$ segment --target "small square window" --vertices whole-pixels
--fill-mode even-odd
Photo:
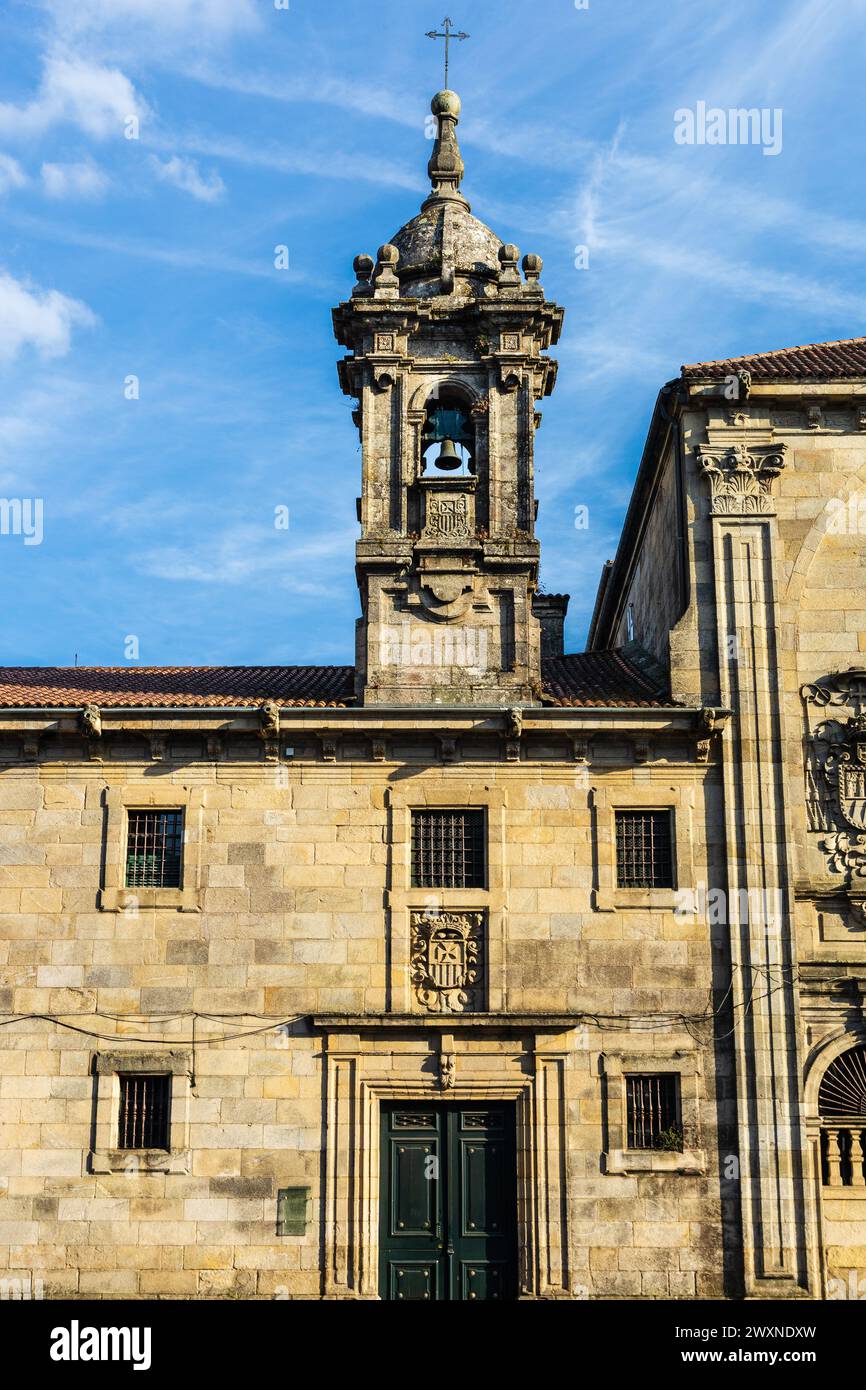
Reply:
[[[683,1135],[679,1109],[678,1080],[676,1074],[625,1075],[626,1101],[627,1146],[631,1150],[643,1149],[683,1152]]]
[[[120,1075],[120,1104],[118,1126],[118,1148],[125,1150],[155,1149],[169,1150],[170,1118],[171,1074],[150,1075],[137,1073]]]
[[[619,810],[615,812],[617,885],[621,888],[674,889],[672,815],[671,810]]]
[[[164,810],[128,810],[128,823],[125,886],[129,888],[178,888],[182,886],[183,813],[180,809]]]
[[[277,1194],[277,1236],[306,1235],[309,1215],[310,1187],[293,1187],[279,1190]]]
[[[485,884],[485,814],[483,809],[465,810],[436,810],[412,810],[411,881],[413,887],[446,888],[483,888]]]

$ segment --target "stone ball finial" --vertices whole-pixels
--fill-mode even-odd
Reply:
[[[360,281],[369,280],[375,268],[375,263],[372,257],[366,254],[359,254],[354,259],[353,264],[353,268]]]
[[[506,243],[499,248],[498,257],[500,264],[498,283],[501,288],[512,289],[520,285],[520,274],[518,269],[519,249],[515,244]]]
[[[399,252],[397,247],[390,243],[386,243],[380,247],[377,254],[380,265],[387,265],[395,268],[399,260]]]
[[[449,116],[455,120],[459,119],[462,107],[460,98],[456,92],[446,89],[435,94],[431,102],[431,111],[436,116]]]
[[[526,280],[530,282],[538,281],[543,267],[543,261],[541,257],[534,253],[529,253],[523,257],[522,266]]]

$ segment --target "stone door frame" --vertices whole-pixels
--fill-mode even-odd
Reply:
[[[323,1236],[325,1299],[379,1299],[380,1102],[473,1103],[500,1101],[515,1103],[517,1182],[518,1296],[522,1298],[572,1298],[568,1233],[568,1157],[566,1145],[566,1082],[568,1053],[561,1023],[554,1039],[524,1028],[499,1051],[481,1050],[478,1036],[503,1023],[493,1019],[470,1035],[452,1019],[443,1024],[456,1034],[416,1026],[394,1043],[394,1026],[370,1032],[326,1031],[325,1043]]]

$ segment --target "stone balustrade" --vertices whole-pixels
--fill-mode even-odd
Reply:
[[[822,1168],[824,1185],[830,1187],[866,1187],[866,1168],[863,1163],[866,1158],[866,1132],[861,1118],[847,1122],[836,1122],[822,1126]]]

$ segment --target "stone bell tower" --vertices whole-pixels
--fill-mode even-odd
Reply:
[[[365,704],[517,705],[539,701],[541,626],[534,608],[540,549],[535,536],[534,433],[541,420],[535,404],[553,390],[557,363],[543,354],[559,335],[564,311],[546,299],[540,284],[541,258],[527,254],[518,270],[519,252],[474,217],[460,187],[464,169],[456,135],[461,99],[446,89],[432,99],[439,130],[428,168],[433,189],[420,210],[377,254],[356,256],[353,295],[333,312],[336,338],[350,353],[338,364],[342,390],[359,402],[353,414],[363,448],[356,569],[363,615],[358,623],[356,661],[358,696]]]

